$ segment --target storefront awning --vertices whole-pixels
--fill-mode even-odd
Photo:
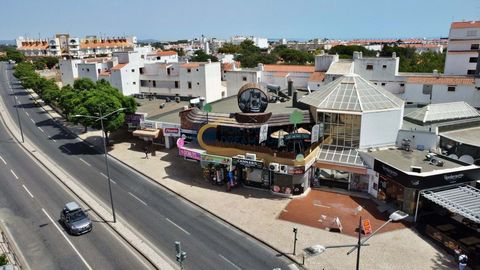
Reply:
[[[422,193],[423,196],[433,202],[447,209],[452,212],[460,215],[473,221],[473,222],[480,223],[480,190],[469,185],[464,185],[462,186],[456,187],[445,190],[433,191],[435,190],[426,191]]]
[[[143,129],[141,130],[137,130],[133,131],[133,136],[140,137],[156,138],[159,136],[160,130],[158,129]]]

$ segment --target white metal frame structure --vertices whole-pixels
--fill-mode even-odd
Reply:
[[[472,186],[468,185],[464,185],[445,190],[436,191],[432,190],[422,192],[422,196],[437,204],[447,209],[452,212],[456,213],[473,221],[473,222],[480,223],[480,190]]]

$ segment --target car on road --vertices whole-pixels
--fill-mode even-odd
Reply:
[[[93,226],[91,221],[87,214],[86,214],[76,202],[70,202],[65,205],[60,214],[60,221],[71,235],[80,235],[91,231]]]

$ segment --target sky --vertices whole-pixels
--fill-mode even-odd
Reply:
[[[0,39],[13,39],[19,36],[48,38],[57,33],[68,33],[72,36],[83,37],[87,35],[108,36],[134,35],[141,39],[173,40],[190,39],[204,35],[208,37],[227,38],[236,35],[251,35],[269,38],[304,39],[317,38],[341,39],[368,38],[447,37],[451,21],[480,20],[480,0],[328,0],[205,0],[201,1],[195,0],[62,0],[0,0]]]

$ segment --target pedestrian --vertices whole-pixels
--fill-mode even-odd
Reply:
[[[150,158],[148,156],[148,148],[149,147],[145,146],[144,151],[145,155],[145,159],[146,159]]]
[[[465,270],[467,265],[468,260],[468,256],[463,253],[461,253],[458,258],[459,262],[458,269],[461,270]]]

